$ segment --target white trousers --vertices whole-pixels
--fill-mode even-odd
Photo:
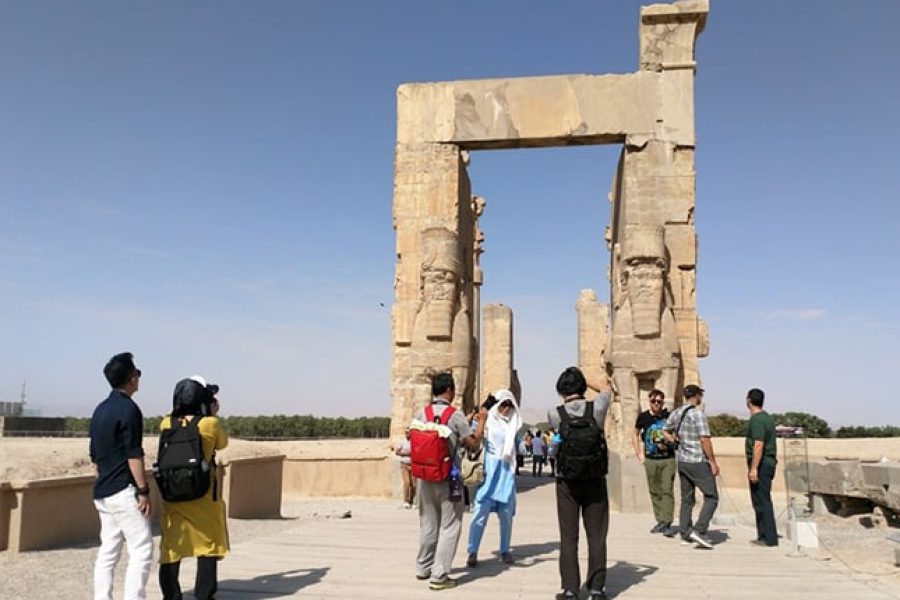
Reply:
[[[125,579],[124,600],[146,600],[145,589],[151,568],[153,555],[153,543],[150,522],[139,510],[136,499],[136,489],[132,484],[112,496],[93,500],[101,521],[101,543],[94,566],[94,600],[113,600],[113,584],[115,568],[120,557],[123,542],[127,544],[128,552],[128,562]]]

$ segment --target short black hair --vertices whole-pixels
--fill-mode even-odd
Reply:
[[[649,394],[649,398],[657,397],[657,396],[661,398],[661,399],[665,399],[665,395],[664,392],[658,389],[653,389]]]
[[[760,389],[756,388],[751,388],[747,394],[747,398],[751,405],[758,407],[762,407],[764,403],[765,396],[764,392]]]
[[[131,378],[137,370],[133,360],[133,354],[129,352],[124,352],[115,355],[107,362],[103,370],[104,375],[111,387],[115,389],[125,385]]]
[[[432,380],[432,394],[436,397],[441,395],[450,390],[455,391],[455,384],[451,373],[448,373],[440,373],[434,376]]]
[[[565,369],[558,378],[556,385],[556,390],[559,395],[564,397],[576,394],[583,396],[587,390],[587,385],[586,380],[581,370],[576,367],[572,366]]]

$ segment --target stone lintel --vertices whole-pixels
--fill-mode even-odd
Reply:
[[[464,149],[485,149],[611,143],[621,143],[628,134],[655,135],[663,108],[660,99],[660,73],[638,72],[624,75],[590,75],[584,74],[403,84],[398,89],[398,143],[453,143]],[[694,144],[692,139],[675,141]]]

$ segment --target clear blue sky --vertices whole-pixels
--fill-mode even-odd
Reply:
[[[138,399],[149,416],[167,411],[175,381],[198,371],[219,384],[225,414],[306,413],[346,416],[389,413],[389,309],[393,299],[394,238],[391,215],[396,86],[404,82],[569,73],[624,73],[636,70],[638,2],[409,1],[17,2],[0,2],[0,400],[17,400],[21,381],[27,378],[30,406],[47,415],[87,415],[106,390],[100,368],[112,353],[131,349],[145,374]],[[900,180],[896,144],[900,137],[899,2],[870,0],[860,5],[815,1],[713,2],[709,22],[698,43],[696,90],[700,313],[710,324],[712,352],[701,364],[710,412],[741,412],[748,387],[765,388],[770,410],[818,413],[832,424],[897,424],[893,373],[897,366],[900,233]],[[609,222],[608,192],[618,147],[475,152],[470,170],[474,192],[487,197],[484,302],[505,302],[516,311],[516,359],[528,408],[550,406],[556,374],[576,359],[575,299],[583,287],[608,295],[603,227]]]

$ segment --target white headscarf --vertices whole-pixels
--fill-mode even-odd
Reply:
[[[512,392],[507,389],[500,389],[493,393],[498,402],[490,409],[486,425],[487,433],[490,437],[492,442],[496,442],[500,449],[500,458],[510,464],[511,468],[515,469],[516,459],[516,436],[522,425],[522,421],[517,402]],[[504,417],[499,411],[500,405],[505,401],[510,401],[513,406],[508,416]]]

